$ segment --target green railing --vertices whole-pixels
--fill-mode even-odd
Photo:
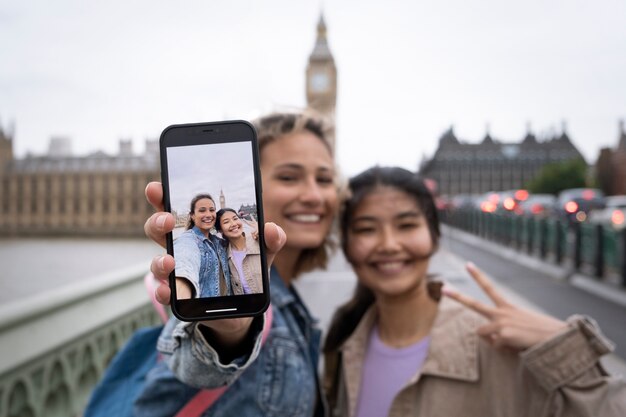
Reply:
[[[81,415],[91,392],[114,354],[136,329],[160,322],[143,287],[144,265],[85,280],[62,289],[0,307],[0,417],[75,417]]]
[[[471,209],[458,209],[460,210],[440,212],[442,222],[484,238],[560,265],[567,263],[576,271],[587,273],[599,279],[618,276],[621,286],[626,287],[626,229],[620,231],[594,224],[579,224],[569,225],[556,219],[526,217],[507,214],[487,213]]]

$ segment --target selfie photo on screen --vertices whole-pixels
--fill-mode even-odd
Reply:
[[[248,141],[167,148],[171,209],[177,223],[172,233],[176,265],[175,278],[184,280],[191,291],[178,294],[176,299],[216,297],[262,293],[261,267],[257,220],[257,204],[255,196],[252,155]]]

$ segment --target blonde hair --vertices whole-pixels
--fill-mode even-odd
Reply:
[[[257,133],[261,158],[263,149],[269,144],[284,136],[305,132],[309,132],[318,137],[328,150],[334,162],[334,124],[330,119],[311,109],[307,109],[299,112],[278,112],[269,114],[252,121]],[[294,276],[319,268],[325,269],[330,256],[337,247],[336,230],[337,232],[336,222],[333,222],[333,226],[319,247],[304,249],[297,260],[295,269]],[[337,170],[335,170],[335,180],[339,197],[341,197],[343,187]],[[337,212],[332,214],[337,218]]]

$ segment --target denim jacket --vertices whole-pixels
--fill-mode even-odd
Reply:
[[[137,404],[136,415],[152,417],[174,415],[193,395],[193,388],[213,388],[229,384],[225,392],[202,417],[234,416],[241,417],[264,416],[321,416],[327,414],[317,374],[317,366],[321,333],[295,290],[287,288],[275,269],[271,269],[270,283],[273,312],[272,326],[265,344],[261,346],[261,333],[264,317],[253,323],[256,333],[256,340],[250,353],[229,363],[221,363],[215,350],[209,345],[201,334],[196,323],[184,323],[172,318],[162,333],[157,347],[167,358],[149,375],[147,385]],[[166,361],[173,373],[166,367]]]
[[[179,236],[174,242],[174,252],[176,263],[175,275],[187,279],[193,285],[196,295],[200,297],[213,297],[223,295],[232,295],[231,277],[225,248],[222,244],[221,239],[211,234],[207,237],[195,226]],[[219,280],[223,274],[224,281]]]

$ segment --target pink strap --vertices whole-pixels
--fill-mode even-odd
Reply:
[[[150,271],[144,277],[144,284],[149,296],[154,308],[159,315],[163,323],[165,323],[168,321],[169,317],[163,305],[156,300],[155,291],[156,290],[155,283],[156,280],[154,276]]]
[[[226,386],[208,390],[200,390],[176,415],[176,417],[199,417],[220,398],[221,395],[227,390],[228,386]],[[272,324],[273,316],[272,306],[270,305],[266,313],[266,318],[263,329],[261,344],[265,343],[269,335]]]

